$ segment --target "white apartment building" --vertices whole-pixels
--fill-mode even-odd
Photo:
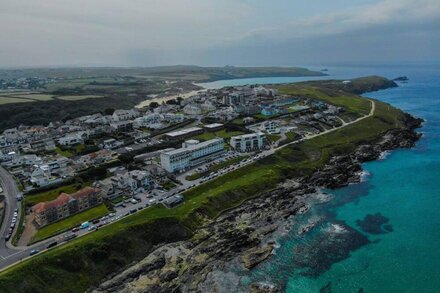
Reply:
[[[131,110],[115,110],[112,116],[113,120],[117,122],[130,120],[135,118],[139,116],[139,112],[138,111],[134,109],[129,109]]]
[[[232,147],[233,148],[237,151],[244,152],[248,152],[257,150],[261,150],[266,144],[266,139],[265,134],[261,132],[247,134],[231,137],[230,143]]]
[[[200,142],[196,140],[189,140],[183,143],[181,148],[162,153],[160,157],[161,157],[161,166],[170,173],[174,173],[183,171],[189,168],[199,164],[210,160],[215,157],[224,152],[224,140],[221,138],[218,138],[210,140],[204,142]]]
[[[272,120],[270,120],[263,122],[261,125],[260,130],[267,132],[269,134],[276,134],[280,133],[280,131],[278,123]]]
[[[75,133],[73,134],[69,134],[64,137],[61,137],[58,141],[60,145],[66,146],[70,146],[78,144],[84,143],[84,140],[82,135],[80,134],[82,133]]]

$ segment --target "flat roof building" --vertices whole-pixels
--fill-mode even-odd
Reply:
[[[187,128],[180,130],[166,133],[164,136],[167,139],[172,140],[176,140],[189,137],[194,135],[203,133],[204,132],[202,128],[196,127],[189,127],[191,128]]]
[[[224,124],[218,123],[211,123],[213,124],[208,124],[203,126],[207,131],[214,132],[219,130],[223,128],[224,126]]]
[[[214,157],[216,157],[224,152],[224,140],[221,138],[218,138],[210,140],[204,142],[200,142],[196,140],[190,140],[186,141],[182,144],[182,148],[177,149],[161,153],[160,157],[161,159],[161,166],[166,170],[171,173],[176,173],[181,172],[201,163],[211,160]]]

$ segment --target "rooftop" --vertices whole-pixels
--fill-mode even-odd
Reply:
[[[204,125],[205,128],[214,128],[221,127],[224,125],[220,123],[213,123],[211,124]]]
[[[163,153],[166,155],[170,155],[179,154],[185,151],[190,151],[208,146],[214,143],[218,142],[222,142],[224,141],[223,138],[217,138],[196,144],[191,144],[186,147],[184,147],[166,152]]]
[[[178,131],[174,131],[172,132],[166,133],[166,135],[171,136],[179,136],[191,133],[191,132],[200,131],[202,130],[202,128],[196,127],[191,127],[189,128],[183,129]]]

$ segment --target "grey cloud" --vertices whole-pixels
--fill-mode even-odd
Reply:
[[[353,8],[339,9],[334,12],[290,19],[278,19],[270,13],[270,4],[267,11],[262,11],[252,6],[252,1],[236,0],[129,0],[78,0],[74,2],[65,0],[52,1],[48,0],[1,0],[0,8],[0,66],[87,65],[129,65],[144,66],[177,64],[223,65],[227,64],[246,65],[291,65],[318,62],[381,60],[425,60],[440,59],[440,2],[436,0],[379,0],[375,3]]]

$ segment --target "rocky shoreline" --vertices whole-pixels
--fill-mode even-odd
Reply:
[[[378,159],[383,152],[399,148],[411,148],[422,135],[414,131],[424,122],[405,113],[404,117],[406,128],[390,130],[377,142],[359,146],[353,153],[332,158],[324,168],[307,177],[292,179],[281,184],[275,189],[265,193],[220,216],[212,222],[198,230],[192,239],[163,245],[157,248],[144,259],[116,275],[111,276],[98,287],[90,291],[97,292],[219,292],[217,277],[211,273],[214,269],[222,268],[226,263],[236,260],[238,265],[246,269],[251,269],[269,257],[275,245],[270,236],[288,226],[288,220],[297,215],[308,212],[309,207],[306,199],[318,191],[318,187],[337,188],[361,181],[361,163]],[[279,288],[265,284],[251,284],[249,292],[278,292]],[[312,222],[299,233],[307,233],[316,222]]]

